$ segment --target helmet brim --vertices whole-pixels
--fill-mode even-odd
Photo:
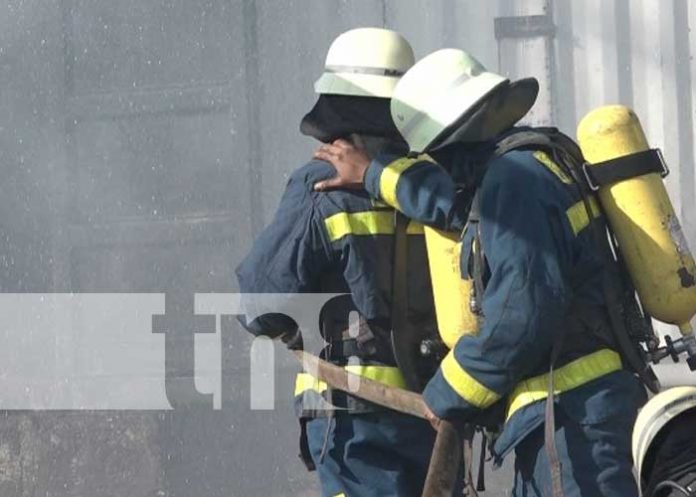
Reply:
[[[535,103],[539,92],[539,82],[534,78],[525,78],[512,82],[507,82],[500,85],[451,125],[444,129],[426,148],[424,152],[437,149],[458,142],[470,143],[487,141],[518,123],[531,109]]]

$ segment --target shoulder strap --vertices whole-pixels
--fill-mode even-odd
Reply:
[[[472,237],[471,258],[471,275],[473,282],[473,288],[471,293],[469,302],[470,310],[474,315],[482,316],[482,306],[481,306],[485,285],[484,277],[485,273],[485,256],[483,246],[481,242],[480,211],[480,196],[477,190],[472,201],[468,224],[474,232]]]
[[[395,230],[394,239],[392,277],[391,336],[392,348],[396,362],[404,378],[408,389],[414,391],[422,391],[423,385],[418,375],[417,356],[419,348],[418,337],[418,331],[413,326],[409,319],[408,284],[408,241],[407,228],[409,221],[404,215],[395,210],[394,218]]]

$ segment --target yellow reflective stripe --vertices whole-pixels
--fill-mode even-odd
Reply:
[[[294,395],[298,396],[302,394],[306,391],[311,390],[316,392],[321,393],[327,389],[327,385],[325,382],[317,380],[316,378],[311,375],[307,373],[298,373],[296,377]]]
[[[394,213],[387,211],[364,211],[352,213],[340,212],[329,217],[324,220],[330,241],[336,241],[348,235],[369,235],[394,234]]]
[[[559,368],[553,372],[554,377],[554,394],[559,394],[571,390],[615,371],[620,370],[622,366],[620,356],[615,352],[609,349],[602,349],[575,360]],[[524,407],[547,397],[548,393],[548,373],[522,381],[515,388],[509,398],[506,419],[510,418],[515,412]]]
[[[562,170],[558,164],[551,159],[545,152],[541,151],[537,151],[533,153],[534,158],[542,164],[554,174],[559,180],[565,184],[572,184],[573,180]]]
[[[341,494],[337,494],[334,496],[332,497],[346,497],[344,493],[339,493]]]
[[[348,372],[395,388],[406,388],[406,383],[401,372],[397,367],[387,366],[359,365],[348,365],[343,368]],[[299,373],[296,378],[294,395],[297,396],[309,390],[319,393],[324,392],[328,387],[326,383],[317,379],[308,373]]]
[[[420,156],[416,158],[400,158],[387,165],[383,170],[380,177],[380,197],[389,205],[401,211],[397,198],[397,184],[402,173],[416,163],[428,158],[426,156]]]
[[[588,226],[590,222],[585,204],[582,200],[574,204],[574,205],[567,209],[566,214],[574,234],[576,235],[581,231]],[[589,197],[589,201],[590,209],[594,218],[601,216],[601,211],[595,197]]]
[[[354,365],[348,365],[343,368],[349,372],[374,381],[396,388],[406,388],[405,380],[398,367],[384,366]]]
[[[391,235],[395,233],[394,222],[394,211],[364,211],[354,213],[340,212],[329,217],[324,220],[328,235],[331,243],[349,235],[365,235],[369,236],[382,235]],[[424,232],[422,225],[411,221],[407,227],[407,234],[416,235],[422,235]]]
[[[590,221],[583,201],[579,201],[567,209],[566,213],[575,236],[581,231],[588,226]],[[549,157],[549,155],[542,151],[536,151],[532,154],[536,160],[542,164],[558,178],[563,184],[572,184],[573,180]],[[596,218],[602,215],[595,197],[590,197],[589,202],[593,217]]]
[[[441,370],[445,379],[450,386],[456,393],[470,404],[480,408],[485,408],[490,406],[500,399],[500,395],[484,386],[463,369],[454,356],[454,350],[451,350],[444,359],[441,364]]]

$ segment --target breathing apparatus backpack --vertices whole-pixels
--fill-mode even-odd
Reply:
[[[696,369],[696,342],[688,322],[696,312],[696,269],[662,180],[668,171],[658,149],[649,149],[637,117],[627,107],[611,106],[595,110],[582,120],[578,131],[581,148],[570,138],[555,128],[518,128],[498,140],[482,164],[514,150],[542,151],[562,173],[572,179],[582,198],[588,218],[597,220],[589,223],[598,248],[608,270],[603,273],[603,289],[613,338],[624,363],[653,391],[658,391],[659,383],[650,365],[669,355],[676,361],[680,352],[687,352],[687,362],[692,370]],[[461,246],[459,235],[427,228],[425,232],[439,330],[443,341],[450,349],[462,334],[478,332],[479,299],[483,293],[482,272],[482,254],[473,257],[472,281],[462,280],[459,257]],[[661,347],[652,325],[652,317],[678,326],[684,336]],[[471,212],[475,216],[476,204],[475,200]],[[597,209],[603,215],[595,216]]]

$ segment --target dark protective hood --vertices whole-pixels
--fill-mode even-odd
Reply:
[[[487,141],[512,127],[523,118],[535,103],[539,89],[538,81],[534,78],[527,78],[512,82],[502,84],[453,124],[444,130],[436,140],[429,146],[427,151],[435,150],[457,142],[466,143]]]
[[[396,141],[404,141],[393,122],[390,111],[390,99],[374,97],[363,97],[340,95],[329,95],[321,94],[316,103],[309,113],[305,115],[300,124],[300,130],[302,134],[313,137],[325,143],[329,143],[339,138],[345,138],[353,134],[387,138]]]

